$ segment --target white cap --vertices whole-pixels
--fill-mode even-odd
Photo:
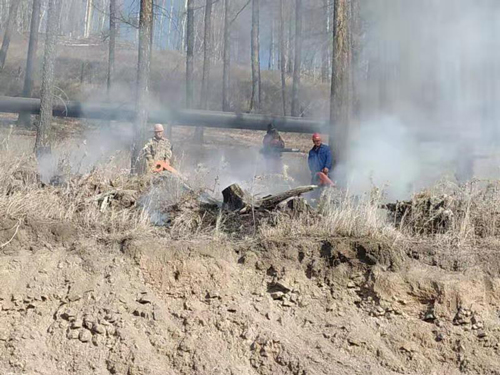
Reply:
[[[164,130],[163,125],[161,124],[155,124],[154,127],[154,132],[163,132]]]

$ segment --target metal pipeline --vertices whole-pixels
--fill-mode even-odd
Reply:
[[[274,127],[283,132],[306,133],[320,132],[327,133],[329,123],[320,121],[289,117],[278,117],[252,114],[194,110],[151,109],[149,113],[149,122],[176,125],[234,129],[257,130],[266,131],[268,124],[273,123]],[[136,114],[134,105],[127,103],[85,103],[73,101],[63,103],[56,103],[53,107],[53,115],[57,117],[83,118],[100,120],[130,122],[135,120]],[[21,113],[40,114],[40,99],[0,96],[0,112],[9,113]]]

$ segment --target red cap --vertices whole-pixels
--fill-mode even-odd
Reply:
[[[321,140],[321,135],[318,133],[314,133],[312,136],[312,140]]]

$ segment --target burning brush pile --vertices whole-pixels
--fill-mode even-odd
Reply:
[[[303,214],[312,211],[302,195],[313,190],[312,186],[301,187],[289,190],[279,194],[269,195],[258,199],[246,192],[236,183],[222,190],[222,201],[213,196],[213,192],[201,190],[196,191],[190,188],[186,182],[166,173],[153,177],[150,187],[142,193],[136,204],[147,212],[153,225],[168,227],[171,235],[176,238],[183,238],[195,235],[210,235],[214,233],[237,234],[241,236],[254,234],[262,221],[268,222],[276,214],[286,212],[293,216]]]

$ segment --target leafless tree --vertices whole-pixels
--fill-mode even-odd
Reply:
[[[109,46],[108,70],[107,81],[107,86],[108,96],[109,96],[114,76],[115,64],[115,52],[117,29],[117,18],[116,0],[110,0],[109,7],[109,19],[110,23]]]
[[[193,108],[194,84],[193,80],[194,70],[194,43],[195,39],[194,30],[194,0],[187,0],[187,15],[186,38],[187,51],[186,64],[186,108]]]
[[[251,59],[252,81],[252,93],[250,105],[250,111],[259,111],[261,103],[261,89],[260,82],[261,84],[260,71],[260,32],[259,28],[260,6],[260,0],[252,0],[252,17],[251,40]]]
[[[330,14],[331,0],[323,0],[323,5],[324,9],[323,16],[323,22],[324,32],[322,33],[323,37],[321,53],[322,60],[321,65],[321,79],[323,83],[327,82],[329,77],[329,71],[328,73],[330,54],[330,49],[331,51],[329,40],[330,42]]]
[[[282,106],[283,116],[286,116],[287,112],[286,111],[286,58],[287,58],[285,42],[285,3],[284,5],[285,0],[280,0],[280,31],[279,35],[280,41],[279,39],[280,59],[281,83],[281,88]]]
[[[0,50],[0,70],[3,70],[7,56],[8,50],[10,45],[11,35],[14,28],[18,9],[21,1],[19,0],[11,0],[10,4],[8,20],[6,25],[3,39],[2,46]]]
[[[295,13],[296,17],[295,28],[295,52],[294,67],[293,76],[292,99],[292,107],[291,111],[293,116],[300,116],[301,112],[300,107],[300,100],[299,95],[301,74],[302,58],[302,0],[295,0]]]
[[[47,27],[45,42],[45,46],[43,70],[42,80],[40,121],[38,125],[35,144],[35,151],[38,158],[51,153],[51,126],[53,115],[53,105],[54,93],[53,95],[55,73],[54,72],[59,24],[61,5],[61,0],[49,0]]]
[[[204,54],[203,59],[203,70],[201,90],[200,108],[205,110],[208,109],[208,101],[210,81],[210,74],[212,50],[212,4],[213,0],[206,0],[204,24],[204,39],[203,50]],[[195,141],[200,144],[203,143],[203,139],[204,127],[197,127],[195,133]]]
[[[23,97],[31,97],[34,79],[34,72],[37,60],[37,55],[39,35],[38,31],[40,20],[41,0],[33,0],[32,5],[31,23],[30,30],[30,35],[26,67],[23,91]],[[29,113],[21,113],[18,120],[19,125],[25,126],[29,125],[30,119],[31,117]]]
[[[332,68],[330,115],[331,128],[330,133],[330,145],[332,146],[336,163],[342,162],[345,157],[347,144],[349,137],[349,129],[351,117],[352,87],[351,60],[352,60],[351,49],[350,26],[350,0],[336,0],[334,6],[334,23],[333,32],[334,38]]]
[[[91,33],[93,14],[93,10],[94,10],[93,4],[93,0],[87,0],[87,5],[85,17],[85,25],[84,36],[85,38],[89,38]]]
[[[135,124],[135,134],[132,147],[132,171],[138,173],[142,173],[142,164],[139,160],[140,151],[146,140],[149,113],[148,106],[149,83],[150,77],[153,31],[153,0],[141,0],[139,31],[139,51],[137,75],[136,107],[137,116]]]
[[[231,0],[224,0],[224,38],[223,61],[223,76],[222,99],[222,111],[229,111],[230,109],[229,99],[230,81],[231,57],[231,20],[229,19],[230,11],[230,6]]]

